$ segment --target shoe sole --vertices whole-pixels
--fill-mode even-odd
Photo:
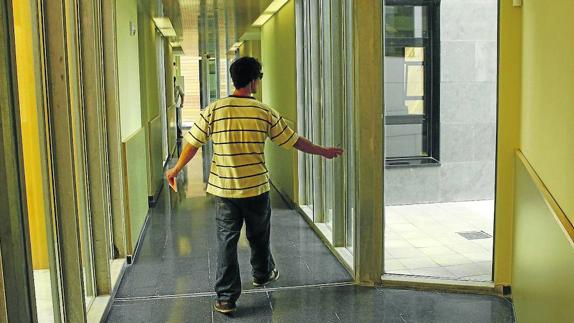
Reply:
[[[277,276],[273,279],[266,282],[262,284],[260,284],[253,282],[253,286],[258,287],[262,287],[273,282],[278,280],[280,275],[279,271],[278,273],[277,271]]]
[[[214,304],[213,308],[215,311],[223,314],[230,314],[236,311],[235,307],[234,309],[223,310],[225,309],[218,309]]]

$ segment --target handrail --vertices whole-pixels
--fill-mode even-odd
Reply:
[[[574,225],[571,221],[567,216],[551,193],[535,170],[526,157],[520,150],[516,150],[516,154],[518,158],[522,163],[525,167],[530,176],[534,182],[536,186],[542,195],[545,202],[553,213],[554,217],[558,223],[568,239],[573,248],[574,246]]]

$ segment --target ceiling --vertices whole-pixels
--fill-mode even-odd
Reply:
[[[211,52],[218,46],[220,51],[226,52],[232,44],[239,40],[242,35],[250,29],[251,25],[265,8],[273,1],[271,0],[163,0],[164,4],[164,10],[167,16],[166,4],[169,4],[170,10],[177,7],[180,16],[173,12],[169,15],[173,23],[177,33],[181,36],[182,47],[186,55],[193,56],[200,56],[199,45],[199,34],[200,24],[207,17],[211,25],[208,29],[216,32],[208,32],[207,47],[211,49],[207,52]],[[182,26],[180,31],[176,25]],[[177,5],[173,3],[177,1]]]

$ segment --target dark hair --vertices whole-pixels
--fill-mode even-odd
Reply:
[[[241,57],[233,62],[230,67],[230,72],[232,80],[234,85],[236,89],[242,88],[246,86],[252,81],[260,78],[261,71],[262,67],[258,60],[252,57]]]

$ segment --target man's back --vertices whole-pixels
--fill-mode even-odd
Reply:
[[[186,140],[197,148],[211,139],[213,143],[214,155],[207,189],[208,193],[227,198],[242,198],[256,196],[269,191],[268,172],[265,166],[264,147],[266,138],[272,139],[276,144],[289,148],[294,145],[298,137],[281,116],[273,109],[250,97],[237,97],[231,96],[213,103],[201,113],[200,119],[185,136]]]

